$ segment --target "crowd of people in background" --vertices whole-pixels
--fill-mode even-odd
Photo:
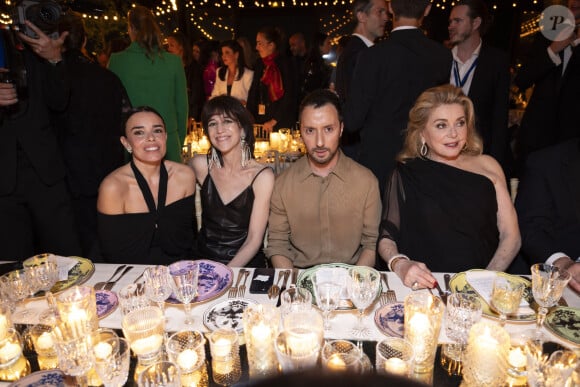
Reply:
[[[133,6],[128,15],[128,42],[115,39],[92,61],[84,49],[87,39],[80,16],[70,12],[62,18],[56,40],[32,25],[37,37],[16,34],[25,44],[25,50],[10,49],[11,35],[1,35],[7,52],[2,68],[21,66],[26,70],[28,94],[7,83],[0,83],[1,129],[4,134],[0,163],[6,172],[0,188],[0,208],[12,232],[1,233],[2,259],[23,259],[40,252],[85,256],[97,260],[157,263],[202,256],[238,266],[307,267],[331,259],[395,270],[408,286],[431,287],[430,270],[455,271],[476,267],[526,272],[530,264],[548,259],[575,271],[574,261],[580,256],[580,126],[574,109],[580,105],[580,34],[577,30],[565,41],[550,41],[540,33],[513,82],[523,91],[535,87],[515,139],[508,125],[510,74],[508,55],[484,40],[492,22],[483,0],[460,0],[449,10],[449,48],[427,37],[421,27],[432,6],[428,0],[353,0],[353,34],[340,38],[334,66],[326,59],[331,50],[331,37],[321,32],[309,37],[300,31],[288,36],[276,26],[262,26],[254,37],[192,43],[181,31],[163,35],[152,12],[147,7]],[[267,132],[298,126],[305,142],[306,156],[280,177],[253,160],[253,124],[261,124]],[[190,118],[202,123],[211,145],[209,155],[197,155],[185,166],[181,153]],[[196,182],[201,187],[202,223],[199,235],[195,224],[193,198]],[[521,179],[514,210],[507,183],[513,176]],[[568,0],[567,7],[580,22],[580,0]],[[262,244],[268,225],[270,245],[264,251]],[[391,20],[393,31],[384,31]]]

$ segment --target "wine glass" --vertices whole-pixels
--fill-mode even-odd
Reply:
[[[350,299],[358,310],[358,318],[357,325],[351,330],[352,334],[358,337],[364,337],[369,335],[369,329],[364,323],[363,317],[365,309],[372,304],[376,297],[380,286],[380,273],[372,268],[364,266],[356,266],[349,269],[349,277],[348,288]]]
[[[491,296],[491,307],[500,315],[500,326],[505,326],[507,315],[516,313],[520,304],[524,289],[524,284],[522,283],[513,281],[508,278],[500,276],[497,276],[494,281]]]
[[[9,295],[10,299],[15,305],[26,299],[31,292],[35,292],[29,279],[29,277],[25,269],[18,269],[10,272],[1,277],[5,286],[6,293]],[[27,319],[31,313],[24,304],[23,309],[13,314],[13,318],[16,320]]]
[[[338,275],[322,276],[321,277],[317,271],[313,278],[314,291],[317,305],[322,311],[324,319],[324,330],[330,330],[330,323],[329,316],[332,310],[337,309],[343,285]]]
[[[172,279],[171,284],[176,297],[184,306],[186,317],[184,323],[188,325],[194,324],[194,320],[191,314],[191,301],[197,296],[198,280],[198,268],[196,265],[195,269],[189,269],[171,274]]]
[[[95,359],[95,368],[98,375],[106,387],[121,387],[127,382],[130,365],[130,345],[126,339],[118,337],[112,337],[96,344],[93,348]]]
[[[570,274],[566,271],[560,269],[556,266],[543,264],[535,264],[531,266],[532,280],[532,291],[534,299],[539,306],[537,315],[535,336],[537,340],[544,341],[541,331],[547,313],[549,308],[557,304],[566,286],[571,278]]]
[[[165,266],[160,265],[156,266],[150,267],[144,271],[143,275],[145,283],[145,290],[147,295],[152,301],[156,302],[159,308],[164,312],[164,308],[165,300],[170,297],[172,292],[171,279],[169,268]]]

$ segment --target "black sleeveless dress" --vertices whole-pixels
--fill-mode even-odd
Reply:
[[[164,163],[161,164],[158,198],[158,205],[156,209],[153,196],[144,178],[132,161],[131,166],[148,207],[149,213],[136,213],[113,215],[98,213],[98,229],[102,255],[106,262],[123,263],[167,265],[178,260],[191,258],[194,239],[194,194],[165,206],[168,176]]]
[[[379,238],[388,238],[395,241],[399,251],[414,260],[423,262],[434,272],[458,272],[475,268],[485,268],[495,253],[499,242],[499,232],[497,226],[497,204],[495,188],[491,180],[484,176],[463,170],[442,163],[417,158],[398,164],[392,175],[383,203],[384,207]]]
[[[223,203],[209,172],[201,187],[200,194],[202,209],[202,225],[198,237],[197,251],[200,258],[210,259],[226,264],[234,257],[247,238],[251,213],[253,208],[254,198],[253,183],[261,172],[269,167],[265,167],[258,172],[248,187],[227,204]],[[265,257],[261,249],[248,264],[249,267],[265,267]]]

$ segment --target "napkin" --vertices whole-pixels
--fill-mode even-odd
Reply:
[[[469,284],[488,305],[491,305],[491,295],[493,287],[493,283],[498,274],[497,272],[488,270],[479,270],[475,271],[466,271],[466,279]],[[519,315],[526,315],[535,313],[533,309],[530,308],[529,304],[523,296],[516,314]]]
[[[69,274],[69,272],[79,261],[75,259],[68,257],[54,255],[50,255],[48,259],[55,259],[57,264],[59,281],[67,281]]]

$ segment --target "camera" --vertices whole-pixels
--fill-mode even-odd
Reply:
[[[21,31],[28,36],[33,38],[37,38],[37,34],[24,23],[27,20],[34,24],[44,33],[52,39],[56,39],[59,37],[58,28],[58,22],[64,12],[63,8],[57,1],[51,0],[21,0],[16,2],[14,9],[13,7],[12,18],[13,22],[18,28]]]

